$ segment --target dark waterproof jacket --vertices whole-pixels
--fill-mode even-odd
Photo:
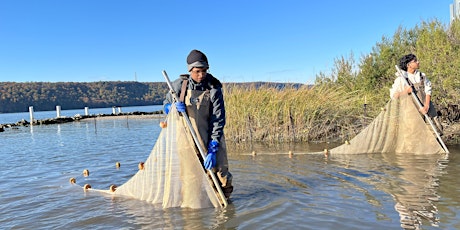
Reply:
[[[214,140],[220,143],[220,141],[223,135],[223,131],[225,124],[226,120],[225,113],[225,108],[222,89],[222,85],[219,80],[214,77],[208,73],[206,79],[200,83],[196,83],[189,75],[181,75],[181,77],[172,82],[172,86],[178,98],[181,94],[182,81],[187,80],[188,82],[187,87],[191,90],[205,91],[208,90],[210,91],[210,97],[212,106],[210,108],[209,115],[209,127],[211,127],[208,133],[210,135],[206,141]],[[172,95],[168,93],[163,103],[165,105],[169,103],[172,104],[174,101]]]

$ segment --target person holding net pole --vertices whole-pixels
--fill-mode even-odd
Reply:
[[[393,99],[398,98],[402,95],[413,93],[419,98],[422,106],[419,110],[423,115],[428,115],[435,125],[438,132],[442,135],[443,128],[441,124],[435,107],[431,100],[432,90],[432,85],[430,81],[425,74],[419,71],[420,62],[414,54],[407,54],[402,57],[399,61],[398,66],[400,70],[396,74],[397,78],[395,79],[391,89],[390,90],[390,97]]]
[[[167,93],[163,103],[164,107],[164,112],[168,114],[173,103],[174,103],[178,112],[186,112],[195,131],[201,140],[203,145],[207,147],[207,154],[204,160],[202,159],[205,169],[215,172],[220,182],[224,196],[228,199],[233,191],[232,180],[232,176],[228,169],[227,151],[225,142],[224,131],[226,120],[224,100],[221,82],[208,72],[209,67],[208,60],[205,54],[198,50],[192,50],[187,57],[187,69],[190,74],[183,74],[171,84],[174,90],[179,97],[179,101],[175,102],[172,93]]]

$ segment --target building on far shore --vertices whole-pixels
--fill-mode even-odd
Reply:
[[[453,4],[450,4],[450,19],[451,23],[454,19],[459,19],[460,17],[460,0],[453,0]]]

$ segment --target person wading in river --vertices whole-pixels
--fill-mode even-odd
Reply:
[[[204,146],[207,146],[207,155],[203,162],[206,169],[213,170],[219,178],[224,195],[229,198],[233,190],[232,181],[232,176],[228,169],[227,153],[224,134],[224,127],[226,122],[224,101],[221,82],[209,73],[207,73],[209,67],[208,60],[204,53],[198,50],[192,50],[187,57],[187,67],[189,74],[182,75],[172,83],[172,87],[179,97],[179,102],[174,102],[172,94],[168,93],[164,101],[164,110],[166,114],[170,111],[171,104],[174,103],[178,112],[186,112],[189,117],[193,127],[203,142]]]
[[[431,100],[432,88],[431,83],[424,73],[423,73],[418,70],[420,64],[417,58],[414,54],[407,54],[401,58],[398,65],[401,70],[403,77],[400,73],[396,73],[397,78],[395,79],[391,89],[390,90],[390,97],[393,99],[398,98],[402,95],[408,94],[412,93],[414,88],[416,94],[420,100],[423,107],[418,110],[423,114],[427,114],[434,122],[438,131],[442,134],[443,129],[441,124],[435,107]],[[410,82],[406,81],[406,77]]]

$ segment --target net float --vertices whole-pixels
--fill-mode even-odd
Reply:
[[[116,185],[112,184],[109,189],[110,189],[111,192],[115,192],[115,191],[117,187]]]
[[[82,174],[83,174],[84,177],[88,177],[89,175],[89,170],[88,169],[84,169]]]
[[[139,170],[143,170],[144,168],[144,162],[140,162],[138,165]]]

